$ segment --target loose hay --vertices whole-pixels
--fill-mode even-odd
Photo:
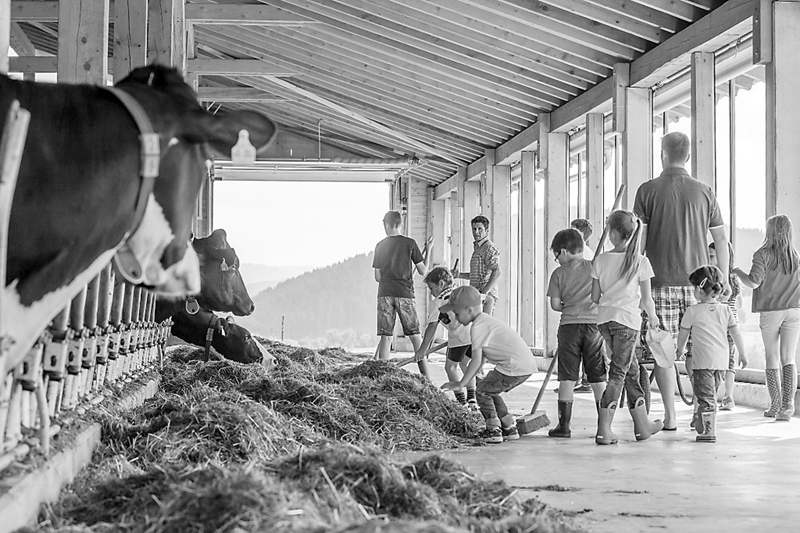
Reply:
[[[563,533],[578,531],[567,518],[536,500],[520,501],[513,490],[501,482],[477,479],[457,463],[433,454],[409,464],[397,462],[387,453],[396,450],[434,450],[455,447],[476,433],[479,419],[453,402],[426,380],[381,361],[363,361],[337,348],[318,352],[271,343],[267,346],[279,362],[277,370],[267,375],[260,365],[242,365],[228,361],[202,363],[186,350],[173,355],[163,372],[161,393],[123,418],[102,415],[103,441],[94,464],[80,475],[74,486],[44,517],[38,531],[147,532],[241,532],[376,533],[530,532]]]

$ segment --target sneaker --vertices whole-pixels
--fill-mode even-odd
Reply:
[[[504,441],[509,441],[518,440],[520,437],[517,427],[515,425],[508,428],[502,428],[501,430]]]
[[[502,443],[504,439],[503,435],[503,431],[499,427],[485,428],[481,433],[477,436],[482,439],[487,443],[492,444]]]
[[[575,387],[573,392],[576,393],[587,393],[592,392],[592,389],[590,385],[579,385]]]
[[[472,399],[468,400],[467,405],[468,409],[472,412],[477,412],[480,410],[477,402],[475,399]]]
[[[732,410],[735,405],[734,399],[731,397],[725,397],[727,398],[723,398],[720,404],[719,410],[722,411],[728,411]]]

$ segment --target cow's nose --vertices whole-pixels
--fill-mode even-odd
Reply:
[[[251,303],[250,307],[249,314],[252,314],[255,310],[255,304],[253,303]]]

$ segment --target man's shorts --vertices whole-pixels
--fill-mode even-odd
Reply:
[[[688,307],[697,303],[694,297],[694,289],[690,286],[663,286],[651,288],[651,294],[654,302],[656,313],[661,321],[661,327],[670,333],[676,341],[680,328],[680,323]],[[642,324],[640,342],[642,347],[641,362],[655,361],[646,341],[646,335],[648,327],[648,321],[646,313],[642,311]],[[691,333],[685,348],[686,355],[691,355],[692,351]],[[683,355],[680,360],[684,359]]]
[[[377,300],[377,336],[394,336],[394,326],[397,315],[399,315],[404,335],[408,336],[421,334],[414,299],[388,296],[379,296]]]
[[[471,345],[467,345],[454,347],[448,347],[447,349],[446,356],[447,360],[453,361],[459,363],[465,358],[471,358]]]
[[[559,326],[557,335],[558,343],[558,381],[577,381],[579,377],[579,368],[582,360],[588,383],[606,382],[607,378],[607,371],[605,359],[603,353],[603,339],[596,324],[567,324]]]

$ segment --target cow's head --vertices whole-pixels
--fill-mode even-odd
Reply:
[[[247,130],[252,144],[260,151],[267,147],[275,137],[276,125],[258,112],[238,111],[217,115],[209,113],[198,104],[196,94],[183,80],[175,69],[157,65],[153,65],[134,70],[115,86],[133,96],[146,112],[161,140],[161,153],[160,170],[141,223],[127,240],[118,258],[128,262],[141,278],[142,283],[167,294],[184,294],[200,292],[200,280],[197,274],[198,260],[188,243],[191,235],[191,224],[197,196],[208,173],[206,162],[213,153],[229,159],[231,149],[238,139],[240,130]]]
[[[232,317],[227,318],[219,321],[218,325],[222,330],[221,332],[225,339],[224,343],[225,347],[223,354],[225,358],[241,363],[246,364],[261,363],[264,368],[268,371],[275,367],[275,361],[273,356],[255,339],[251,335],[249,331],[245,328],[236,324]]]
[[[196,238],[191,242],[200,262],[201,290],[198,302],[202,307],[222,312],[229,312],[239,316],[251,315],[255,308],[254,304],[248,293],[246,286],[239,270],[240,263],[235,251],[228,243],[226,233],[223,229],[217,229],[205,238]]]

